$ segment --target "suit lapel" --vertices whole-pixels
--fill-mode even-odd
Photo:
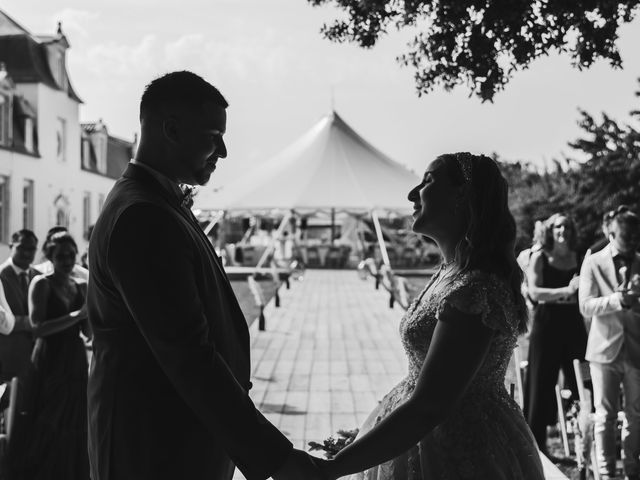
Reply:
[[[122,177],[136,180],[144,184],[162,196],[172,209],[178,212],[189,224],[204,243],[207,249],[212,256],[215,265],[226,284],[229,291],[233,292],[228,278],[220,262],[213,246],[202,230],[202,229],[191,212],[181,205],[178,199],[164,188],[152,175],[142,168],[133,164],[129,164]]]
[[[613,291],[617,290],[619,285],[618,278],[613,257],[613,253],[609,244],[606,248],[606,254],[603,258],[603,260],[601,263],[601,269],[604,277],[607,282],[609,282],[610,286]]]

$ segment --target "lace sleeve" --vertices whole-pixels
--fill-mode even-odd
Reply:
[[[510,307],[513,304],[506,285],[492,275],[481,272],[467,272],[454,281],[439,303],[437,310],[438,319],[447,306],[466,314],[479,315],[483,324],[490,328],[501,332],[511,334],[516,330],[515,312],[509,313]]]

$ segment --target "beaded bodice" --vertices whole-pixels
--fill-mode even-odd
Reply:
[[[440,314],[447,304],[462,312],[480,315],[482,323],[497,331],[488,354],[468,390],[494,388],[504,388],[504,379],[509,360],[516,343],[519,318],[512,294],[507,284],[493,275],[472,270],[450,279],[440,274],[435,275],[420,296],[413,302],[400,323],[400,334],[409,362],[408,382],[414,384],[424,361]]]

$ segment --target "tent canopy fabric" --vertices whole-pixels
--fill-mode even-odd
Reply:
[[[194,207],[201,210],[233,210],[262,211],[278,209],[296,210],[323,209],[333,208],[350,211],[368,211],[374,209],[408,212],[411,206],[407,198],[408,191],[419,182],[419,177],[404,166],[392,160],[375,148],[354,131],[337,113],[333,112],[323,118],[312,128],[294,143],[279,154],[266,161],[242,178],[215,192],[203,189],[196,195]]]

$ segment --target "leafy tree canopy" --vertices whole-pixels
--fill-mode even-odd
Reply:
[[[580,138],[568,144],[579,154],[574,158],[567,158],[564,166],[558,162],[544,172],[537,171],[525,162],[500,162],[510,186],[510,205],[518,226],[517,246],[522,249],[530,244],[534,221],[546,218],[557,212],[571,215],[576,223],[578,231],[578,247],[583,253],[600,235],[602,214],[622,204],[629,206],[640,215],[640,132],[632,123],[640,118],[640,112],[634,109],[630,114],[629,123],[617,122],[604,113],[599,121],[585,111],[581,111],[579,124],[584,133]],[[640,98],[640,91],[635,95]]]
[[[448,90],[465,83],[472,93],[484,100],[492,100],[497,91],[503,89],[515,71],[527,68],[535,59],[555,51],[569,54],[574,66],[580,69],[589,67],[600,58],[608,60],[613,67],[621,67],[621,58],[616,44],[619,26],[632,20],[640,1],[588,0],[563,1],[539,0],[307,0],[313,5],[333,4],[346,12],[346,17],[324,25],[322,32],[326,38],[338,42],[353,42],[364,48],[373,47],[378,39],[393,27],[397,29],[414,28],[417,33],[408,45],[409,51],[398,57],[400,63],[414,68],[416,85],[419,94],[427,93],[439,85]]]

